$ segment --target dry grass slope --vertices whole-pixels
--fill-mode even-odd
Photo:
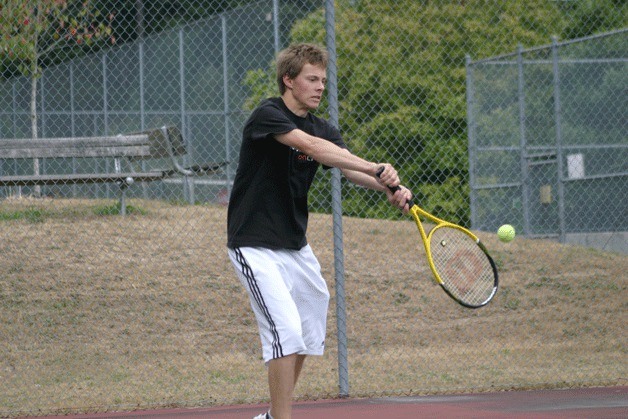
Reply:
[[[257,334],[245,295],[234,277],[225,252],[225,208],[179,206],[143,201],[133,203],[146,212],[125,217],[93,215],[94,202],[6,200],[0,206],[0,383],[0,416],[176,405],[201,405],[261,401],[267,396]],[[500,243],[493,234],[479,233],[500,267],[500,290],[491,305],[476,311],[458,307],[431,281],[412,221],[344,219],[345,262],[350,389],[352,396],[477,391],[496,389],[626,384],[626,325],[628,256],[520,238],[509,244]],[[307,362],[306,376],[297,391],[300,398],[334,397],[337,393],[336,306],[331,301],[327,356]],[[318,254],[333,296],[333,258],[330,216],[313,215],[309,239]]]

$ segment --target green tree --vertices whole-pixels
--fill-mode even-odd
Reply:
[[[557,2],[560,9],[566,17],[567,24],[560,34],[562,39],[572,39],[579,38],[615,29],[625,28],[628,23],[628,3],[624,0],[580,0],[578,1],[563,1]]]
[[[109,23],[113,16],[101,17],[99,12],[92,4],[91,0],[74,1],[60,0],[40,0],[27,2],[20,0],[5,0],[0,13],[0,58],[10,66],[31,79],[30,105],[31,131],[32,138],[38,138],[37,99],[38,81],[42,73],[42,61],[55,54],[60,54],[60,50],[84,45],[91,46],[94,42],[108,38],[111,34]],[[34,159],[33,170],[35,174],[39,174],[39,161]],[[115,44],[115,38],[111,37],[109,41]]]
[[[468,224],[468,177],[465,57],[482,58],[515,51],[519,45],[530,47],[548,44],[553,36],[574,36],[612,29],[626,20],[615,16],[617,9],[626,9],[625,3],[612,0],[575,2],[571,5],[543,0],[497,2],[493,0],[460,1],[440,0],[338,0],[336,4],[336,43],[338,56],[339,120],[345,138],[356,153],[376,161],[390,161],[400,168],[404,183],[412,187],[420,203],[445,218]],[[322,8],[294,25],[291,32],[290,42],[310,42],[325,43],[324,12]],[[366,192],[357,189],[345,195],[344,208],[347,214],[357,216],[373,216],[387,211],[392,218],[397,213],[384,203],[370,206],[363,205]],[[247,81],[254,91],[246,104],[253,106],[263,97],[276,92],[273,70],[260,70],[250,74]],[[323,179],[316,187],[320,197],[326,196],[328,188]],[[595,11],[594,17],[587,20],[588,11]],[[318,198],[313,205],[330,200]],[[328,210],[324,204],[313,209]]]
[[[443,217],[466,223],[468,211],[468,176],[465,86],[465,56],[485,57],[516,49],[518,44],[533,45],[547,43],[556,29],[564,26],[561,15],[552,4],[542,0],[519,2],[474,1],[468,2],[402,0],[398,1],[363,0],[358,2],[338,1],[336,12],[337,26],[338,72],[341,127],[354,152],[373,160],[390,161],[400,168],[404,182],[412,186],[419,202]],[[322,11],[296,24],[292,32],[293,41],[314,41],[324,43]],[[364,197],[353,193],[345,201],[345,208],[349,214],[360,215]],[[377,210],[383,212],[385,203]]]

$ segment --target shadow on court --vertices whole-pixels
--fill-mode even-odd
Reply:
[[[435,396],[397,397],[369,399],[349,399],[329,400],[295,403],[293,410],[293,419],[373,419],[377,418],[396,419],[441,418],[593,418],[628,418],[628,385],[619,387],[523,391]],[[111,419],[136,418],[177,419],[187,418],[250,419],[265,410],[266,406],[225,406],[209,408],[177,409],[112,413],[103,413],[87,415],[50,416],[47,418],[86,419],[107,418]]]

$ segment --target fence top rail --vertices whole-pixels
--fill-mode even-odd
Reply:
[[[469,54],[467,57],[468,65],[473,65],[511,58],[516,59],[517,56],[522,54],[549,49],[553,47],[561,47],[573,44],[575,44],[617,35],[628,32],[628,28],[625,28],[617,30],[575,39],[557,42],[555,37],[552,43],[535,47],[525,49],[520,46],[516,52],[498,55],[477,60],[471,60]]]
[[[559,64],[603,64],[626,63],[628,62],[628,58],[621,58],[596,58],[574,59],[545,60],[535,59],[531,60],[527,59],[520,60],[488,59],[472,63],[475,65],[480,65],[511,66],[515,66],[520,63],[524,65],[529,65],[533,64],[538,65],[547,65],[552,64],[555,62]]]

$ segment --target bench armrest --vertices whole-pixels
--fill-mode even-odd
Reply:
[[[170,136],[170,131],[167,126],[162,126],[161,129],[163,137],[167,144],[167,148],[173,169],[164,172],[167,177],[178,173],[185,176],[195,176],[207,174],[214,174],[228,163],[228,162],[209,163],[201,165],[194,165],[189,167],[185,167],[181,165],[175,151],[178,147],[173,142]]]

